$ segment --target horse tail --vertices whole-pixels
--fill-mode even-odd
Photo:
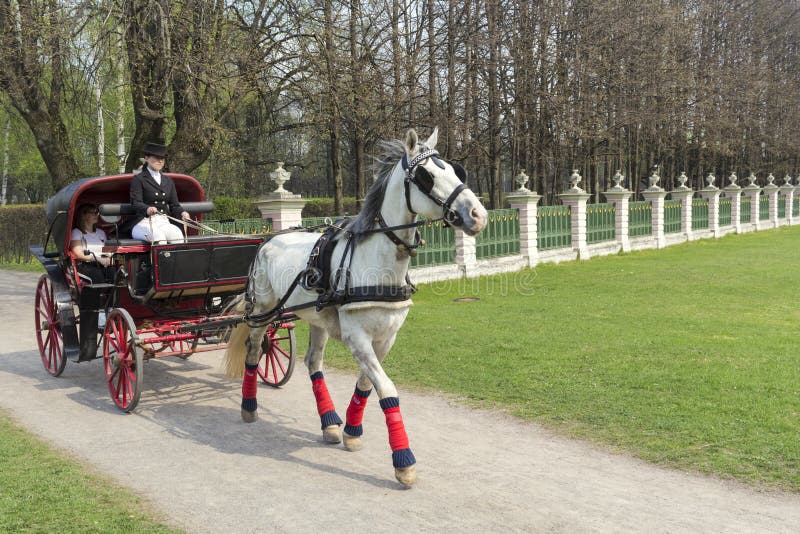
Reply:
[[[247,323],[240,323],[232,329],[223,362],[223,371],[226,377],[233,378],[239,378],[243,377],[244,369],[244,365],[247,353],[247,340],[249,336],[250,329]],[[235,308],[235,313],[244,313],[246,305],[245,298]]]

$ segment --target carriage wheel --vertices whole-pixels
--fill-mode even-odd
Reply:
[[[126,310],[116,308],[112,310],[107,319],[103,337],[103,357],[108,388],[112,399],[119,409],[128,412],[132,411],[138,403],[142,386],[143,364],[142,352],[137,345],[138,338],[133,320]]]
[[[63,339],[53,284],[48,275],[43,274],[40,278],[37,286],[35,300],[35,311],[36,333],[41,358],[45,369],[51,376],[58,376],[63,372],[66,362],[63,349]]]
[[[257,371],[263,382],[273,387],[279,387],[285,384],[291,376],[295,362],[295,340],[294,325],[285,323],[276,328],[271,325],[267,330],[262,341],[262,352]]]

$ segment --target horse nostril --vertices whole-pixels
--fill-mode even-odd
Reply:
[[[472,208],[470,212],[471,217],[475,220],[480,220],[482,217],[481,209],[480,211],[478,208]]]

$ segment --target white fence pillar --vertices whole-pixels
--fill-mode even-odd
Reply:
[[[610,203],[614,204],[615,208],[615,232],[616,240],[620,245],[622,251],[626,252],[630,251],[629,228],[629,202],[632,192],[620,184],[625,177],[618,170],[616,174],[613,178],[615,185],[603,194]]]
[[[780,190],[781,196],[780,200],[785,202],[785,217],[784,224],[792,226],[794,217],[792,211],[794,192],[795,188],[791,184],[792,179],[788,174],[784,178],[784,185],[779,188]]]
[[[278,162],[278,167],[269,175],[277,185],[276,190],[253,202],[258,208],[263,218],[272,218],[272,230],[278,231],[301,225],[302,219],[302,210],[307,201],[298,194],[294,194],[284,189],[283,184],[290,178],[291,174],[283,168],[283,162]]]
[[[731,174],[729,178],[730,185],[724,188],[724,196],[731,198],[731,224],[733,225],[735,233],[741,233],[741,196],[742,188],[736,184],[738,179],[735,174]]]
[[[707,187],[700,191],[701,196],[708,201],[708,227],[712,234],[712,236],[716,238],[721,236],[719,222],[719,200],[721,192],[718,187],[714,186],[715,178],[714,174],[709,174],[707,178]]]
[[[571,176],[570,181],[572,188],[565,192],[559,195],[563,203],[571,208],[571,221],[572,243],[573,248],[577,253],[579,259],[588,259],[589,255],[587,244],[587,226],[586,211],[587,200],[591,196],[577,185],[582,179],[576,168]]]
[[[750,222],[754,229],[758,230],[762,228],[760,221],[760,202],[759,204],[761,188],[755,184],[756,176],[752,173],[747,177],[750,183],[743,188],[743,194],[750,198],[750,207],[751,213]]]
[[[529,266],[535,266],[538,262],[538,221],[537,216],[538,206],[541,196],[534,191],[528,190],[525,186],[529,177],[523,171],[515,179],[520,188],[506,196],[511,209],[517,209],[519,213],[520,231],[520,254],[526,259]]]
[[[650,187],[641,193],[644,199],[651,202],[652,218],[652,235],[656,242],[657,248],[664,248],[666,244],[664,229],[664,206],[667,193],[664,189],[657,185],[660,178],[654,171],[649,180]]]
[[[455,228],[455,236],[456,256],[455,258],[460,274],[465,277],[473,277],[477,275],[476,238],[465,234],[461,229]]]
[[[775,179],[771,173],[767,178],[767,185],[763,188],[764,194],[768,196],[769,202],[769,219],[768,228],[775,228],[779,226],[778,213],[778,198],[779,190],[778,186],[773,183]]]

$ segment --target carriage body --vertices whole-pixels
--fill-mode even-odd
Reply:
[[[54,376],[61,375],[67,360],[81,362],[100,358],[104,360],[110,392],[117,406],[126,411],[132,410],[139,401],[143,360],[168,356],[189,357],[192,353],[225,348],[227,328],[224,319],[232,314],[232,304],[241,299],[247,283],[250,265],[268,235],[200,235],[191,225],[184,228],[185,238],[182,243],[152,243],[131,239],[130,231],[136,213],[128,202],[132,173],[77,180],[49,199],[46,208],[48,232],[43,245],[35,245],[30,248],[46,270],[37,287],[35,313],[38,345],[45,369]],[[102,253],[111,256],[115,274],[112,283],[87,283],[78,274],[77,263],[70,249],[70,233],[77,220],[79,205],[92,203],[100,207],[101,220],[98,224],[108,236]],[[294,335],[291,321],[281,320],[273,324],[267,337],[262,378],[273,386],[286,382],[294,362]],[[198,221],[215,207],[206,198],[198,181],[187,175],[166,173],[174,182],[182,206]],[[269,362],[270,351],[278,350],[275,361]],[[269,367],[279,364],[284,372]]]

